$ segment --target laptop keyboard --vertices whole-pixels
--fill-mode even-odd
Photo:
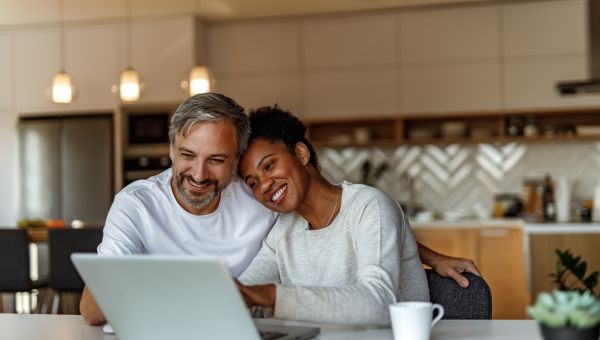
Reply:
[[[266,332],[260,331],[259,334],[262,340],[272,340],[280,338],[285,336],[288,335],[284,333],[270,332]]]

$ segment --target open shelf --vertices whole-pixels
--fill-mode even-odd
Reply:
[[[308,137],[317,146],[331,147],[396,145],[401,144],[443,144],[466,143],[499,143],[600,140],[600,108],[535,112],[529,111],[472,113],[451,115],[406,115],[391,117],[318,121],[307,121]]]

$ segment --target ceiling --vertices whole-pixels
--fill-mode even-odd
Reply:
[[[131,0],[132,16],[147,16],[171,14],[194,13],[209,20],[215,21],[267,17],[271,17],[377,9],[395,8],[416,6],[441,5],[470,2],[485,2],[491,0]],[[60,8],[61,0],[0,0],[0,26],[26,25],[53,22],[60,21]],[[125,17],[127,12],[127,0],[64,0],[64,21],[96,20]]]

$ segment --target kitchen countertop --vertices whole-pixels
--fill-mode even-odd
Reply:
[[[521,228],[528,234],[561,234],[570,233],[577,234],[600,233],[600,223],[596,222],[591,223],[573,222],[559,222],[555,223],[527,222],[522,219],[469,219],[465,220],[436,220],[424,222],[411,222],[413,229],[442,229],[446,228],[451,229],[488,228]]]

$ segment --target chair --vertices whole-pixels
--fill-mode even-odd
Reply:
[[[443,319],[491,319],[492,315],[492,304],[491,291],[485,280],[478,276],[468,273],[462,273],[469,281],[469,288],[463,288],[456,283],[453,279],[440,276],[432,270],[426,270],[426,274],[429,286],[430,298],[432,303],[438,303],[444,307],[444,315]]]
[[[83,290],[84,284],[80,276],[71,261],[70,256],[72,253],[79,252],[95,253],[102,239],[103,232],[101,228],[89,228],[85,229],[50,229],[48,237],[50,270],[49,279],[49,285],[55,298],[48,304],[50,305],[46,308],[54,314],[58,313],[63,293],[76,293],[80,294]],[[79,313],[78,308],[76,305],[74,313]]]
[[[47,286],[46,280],[42,280],[32,281],[30,275],[30,259],[28,235],[26,230],[18,229],[0,229],[0,309],[2,306],[2,293],[17,293],[24,292],[28,293],[29,301],[28,311],[31,311],[33,304],[33,291],[41,289]],[[38,303],[36,309],[38,312],[42,303]]]

